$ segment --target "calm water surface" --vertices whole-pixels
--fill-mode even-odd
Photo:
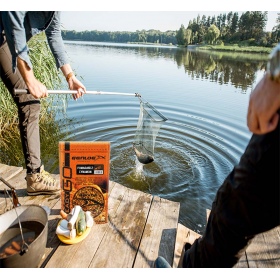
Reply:
[[[138,93],[168,119],[161,127],[155,143],[155,161],[147,166],[139,164],[132,149],[132,145],[136,130],[140,107],[139,99],[133,96],[87,95],[77,101],[70,100],[66,112],[68,117],[79,120],[78,124],[67,128],[73,141],[111,141],[111,151],[110,179],[131,188],[136,189],[171,200],[180,202],[180,223],[200,233],[205,229],[206,208],[210,209],[217,190],[224,179],[238,161],[250,137],[246,124],[246,111],[251,89],[262,74],[261,70],[265,63],[266,56],[254,55],[232,55],[225,53],[214,53],[168,47],[160,47],[137,45],[79,42],[66,42],[66,47],[76,73],[81,76],[87,90],[127,93]]]

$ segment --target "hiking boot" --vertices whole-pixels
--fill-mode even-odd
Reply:
[[[59,194],[60,192],[60,185],[59,181],[52,177],[49,173],[45,171],[43,166],[41,166],[38,173],[27,174],[26,178],[27,184],[27,191],[28,195],[32,196],[35,195],[46,195]]]

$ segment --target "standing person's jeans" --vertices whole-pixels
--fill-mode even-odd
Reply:
[[[40,152],[40,143],[39,124],[40,104],[40,100],[35,98],[30,94],[22,94],[19,96],[14,96],[14,89],[27,89],[26,85],[18,69],[13,74],[12,67],[12,59],[10,51],[8,46],[5,41],[0,47],[0,75],[1,79],[12,95],[15,102],[18,108],[19,124],[22,145],[25,161],[27,172],[28,173],[36,172],[41,165]]]
[[[239,163],[232,171],[222,184],[218,191],[212,206],[211,213],[209,217],[205,232],[202,237],[196,240],[192,246],[184,256],[183,263],[183,267],[214,267],[218,268],[227,267],[233,267],[238,261],[241,255],[249,244],[251,239],[257,234],[272,229],[280,224],[280,209],[279,205],[280,195],[279,191],[280,187],[280,155],[279,151],[280,141],[280,120],[277,127],[273,132],[263,135],[253,135]]]

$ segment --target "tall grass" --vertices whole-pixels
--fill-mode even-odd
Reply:
[[[24,162],[18,126],[18,115],[16,106],[11,95],[0,79],[0,162],[6,164],[18,166],[24,166]],[[64,109],[62,105],[66,106],[67,98],[65,95],[58,97],[49,95],[49,97],[41,100],[40,127],[40,133],[43,157],[47,160],[57,161],[57,152],[54,148],[58,147],[56,142],[66,137],[67,133],[65,132],[61,132],[61,126],[66,127],[56,117],[59,112]],[[27,43],[30,50],[29,54],[32,64],[35,77],[47,87],[47,89],[57,89],[64,85],[61,73],[57,70],[54,58],[46,41],[45,34],[43,33],[35,36]]]
[[[252,53],[259,53],[268,54],[271,52],[272,48],[267,47],[249,46],[230,45],[226,46],[222,45],[207,45],[203,46],[200,46],[198,47],[199,49],[208,50],[223,51],[228,52],[233,52]]]

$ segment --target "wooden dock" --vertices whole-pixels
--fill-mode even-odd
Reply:
[[[22,168],[0,164],[0,176],[16,189],[16,193],[21,205],[35,204],[49,207],[51,211],[48,224],[48,238],[44,256],[38,267],[47,268],[145,268],[153,267],[155,259],[161,254],[175,269],[178,265],[183,247],[186,241],[192,243],[200,235],[178,223],[180,204],[136,190],[131,189],[110,180],[109,187],[109,222],[105,224],[94,225],[87,237],[79,243],[72,245],[67,245],[61,242],[55,233],[56,228],[60,218],[60,196],[28,196],[26,190],[26,170]],[[240,260],[236,267],[280,267],[280,228],[278,227],[268,232],[256,236]],[[11,208],[11,203],[6,198],[4,193],[0,191],[0,214]],[[8,189],[1,181],[0,190]],[[58,174],[53,176],[59,178]]]

